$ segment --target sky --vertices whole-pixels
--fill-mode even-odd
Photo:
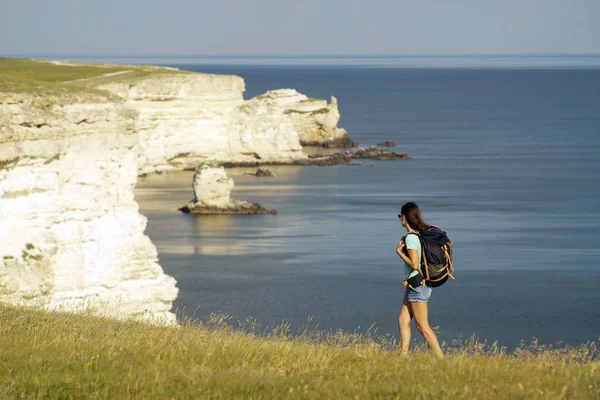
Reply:
[[[600,0],[286,0],[0,0],[0,55],[101,55],[120,56],[177,55],[181,56],[204,55],[208,56],[251,55],[271,56],[338,55],[479,55],[502,54],[532,55],[547,54],[600,54]]]

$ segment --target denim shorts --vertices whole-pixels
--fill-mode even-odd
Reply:
[[[429,299],[432,292],[432,288],[427,285],[419,285],[413,289],[407,286],[406,289],[406,295],[408,299],[408,302],[428,302]]]

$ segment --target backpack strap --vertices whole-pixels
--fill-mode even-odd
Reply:
[[[410,232],[404,237],[406,241],[406,239],[409,235],[413,235],[417,236],[417,237],[419,240],[419,242],[421,246],[421,250],[423,250],[423,246],[420,235],[419,234],[412,232]]]
[[[420,241],[420,235],[414,232],[410,232],[404,237],[406,238],[407,236],[413,234],[411,235],[416,235],[419,239]]]
[[[414,232],[409,232],[406,236],[410,235],[411,234],[417,236],[419,240],[419,242],[421,246],[421,265],[419,269],[419,273],[424,277],[424,281],[429,281],[430,279],[428,271],[428,267],[427,263],[425,250],[420,235]],[[424,271],[425,273],[422,272]]]

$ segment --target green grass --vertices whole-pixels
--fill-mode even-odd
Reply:
[[[123,322],[86,315],[74,315],[0,306],[0,398],[104,398],[108,399],[127,398],[161,399],[178,398],[305,398],[309,399],[354,398],[598,398],[600,394],[600,364],[594,344],[575,349],[553,349],[541,346],[522,348],[511,354],[492,346],[486,350],[473,340],[456,349],[447,349],[447,358],[439,361],[422,349],[403,359],[391,343],[374,341],[371,337],[337,332],[322,334],[307,331],[298,336],[291,336],[285,326],[259,336],[249,323],[245,332],[233,330],[227,323],[227,318],[215,316],[205,324],[185,324],[181,327],[159,327],[133,322]]]
[[[6,59],[0,59],[0,92],[5,95],[11,93],[35,95],[41,97],[48,97],[47,102],[52,103],[52,97],[60,97],[66,100],[71,98],[73,102],[85,102],[85,100],[100,102],[115,100],[107,93],[83,86],[66,84],[63,82],[79,79],[84,79],[108,73],[120,71],[119,67],[108,68],[98,65],[88,65],[76,66],[56,65],[45,61],[22,59]]]
[[[151,75],[188,74],[187,72],[150,66],[129,66],[77,63],[57,64],[41,60],[0,58],[0,94],[6,95],[10,93],[34,95],[40,97],[48,97],[47,102],[52,103],[51,97],[60,97],[63,102],[78,102],[82,103],[91,102],[121,101],[118,97],[101,90],[97,90],[95,87],[102,84],[116,82],[133,82]],[[118,75],[110,76],[103,76],[119,72],[127,72]]]
[[[60,83],[73,80],[90,78],[105,74],[131,69],[131,68],[111,65],[74,63],[68,63],[78,66],[73,66],[61,64],[54,64],[50,62],[40,60],[0,58],[0,76],[11,78],[40,81],[50,83]]]

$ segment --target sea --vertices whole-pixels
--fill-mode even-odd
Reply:
[[[351,65],[265,65],[172,63],[168,65],[192,71],[239,75],[245,79],[247,99],[271,89],[292,88],[313,98],[337,98],[341,115],[339,124],[363,147],[389,140],[397,142],[394,151],[407,152],[413,159],[394,161],[365,161],[360,165],[271,167],[276,178],[260,178],[244,175],[252,169],[228,169],[235,182],[232,198],[256,202],[279,211],[275,216],[193,216],[176,211],[192,198],[192,172],[154,174],[140,179],[134,192],[142,214],[148,218],[147,234],[156,245],[163,270],[176,279],[180,294],[173,304],[179,315],[207,321],[211,314],[227,314],[233,324],[253,320],[266,330],[284,324],[294,333],[308,328],[321,331],[370,332],[389,337],[398,336],[397,317],[403,298],[403,264],[394,251],[404,232],[397,215],[403,202],[417,201],[426,222],[444,228],[454,243],[455,279],[434,290],[429,303],[429,319],[441,340],[448,344],[474,337],[489,344],[495,342],[510,349],[534,341],[545,344],[575,346],[600,339],[600,68],[463,68]]]

